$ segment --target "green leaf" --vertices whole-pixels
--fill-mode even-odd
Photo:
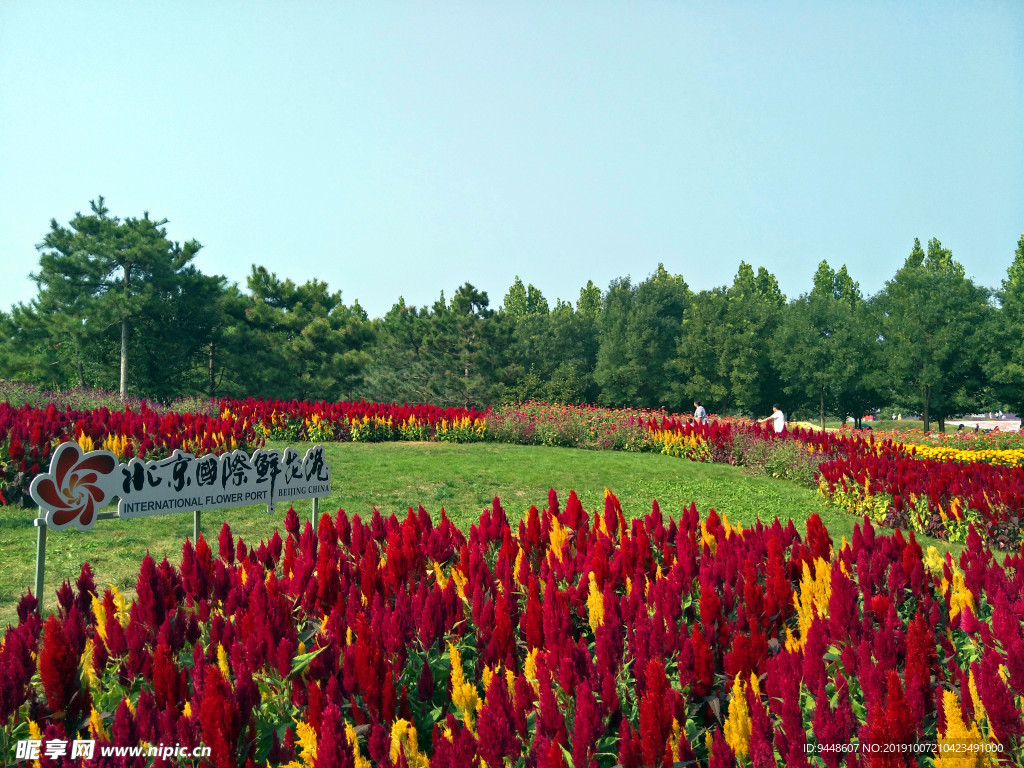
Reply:
[[[311,662],[314,658],[324,651],[329,646],[323,646],[314,651],[299,655],[294,658],[292,664],[289,674],[289,678],[296,676],[302,672]]]

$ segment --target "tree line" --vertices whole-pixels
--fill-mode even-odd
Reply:
[[[370,319],[357,301],[349,304],[319,279],[297,284],[254,264],[243,289],[220,276],[203,275],[194,264],[199,242],[170,242],[162,219],[113,217],[101,197],[63,226],[54,219],[38,250],[37,297],[0,315],[0,376],[58,388],[99,387],[165,402],[187,395],[379,400],[479,406],[511,399],[689,410],[694,399],[720,414],[765,415],[774,401],[802,418],[856,417],[876,409],[920,413],[927,428],[956,414],[984,410],[1024,411],[1024,234],[999,289],[977,286],[938,239],[914,243],[904,264],[874,296],[865,296],[846,268],[819,263],[810,292],[788,301],[770,271],[741,262],[731,285],[696,292],[661,265],[642,282],[620,277],[603,290],[589,280],[574,303],[559,300],[552,306],[537,288],[517,278],[496,309],[485,292],[467,283],[428,306],[415,307],[400,298],[384,317]]]

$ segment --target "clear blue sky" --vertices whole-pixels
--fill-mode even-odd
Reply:
[[[53,218],[64,223],[101,193],[115,216],[165,216],[172,239],[202,242],[198,265],[242,285],[254,262],[298,282],[318,277],[378,317],[401,295],[410,303],[425,305],[467,281],[487,291],[495,308],[517,274],[546,295],[574,300],[588,279],[603,287],[622,274],[643,280],[661,262],[697,290],[731,282],[741,259],[771,269],[790,298],[808,290],[818,261],[847,265],[866,293],[875,293],[903,262],[915,237],[941,239],[978,283],[995,288],[1005,276],[1024,223],[1024,2],[588,3],[201,2],[143,3],[6,0],[0,6],[0,309],[33,298],[38,244]]]

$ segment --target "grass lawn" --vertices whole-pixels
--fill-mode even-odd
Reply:
[[[703,517],[712,508],[747,527],[757,519],[793,518],[802,534],[805,518],[817,511],[837,542],[843,534],[850,539],[856,519],[825,505],[814,490],[763,477],[748,477],[737,467],[696,463],[669,456],[495,444],[403,443],[342,443],[325,445],[334,493],[320,504],[320,511],[334,513],[340,508],[366,519],[375,507],[382,512],[404,514],[409,506],[420,504],[436,519],[443,506],[450,519],[466,531],[497,495],[511,521],[517,521],[531,506],[544,507],[549,487],[557,490],[562,507],[571,489],[576,491],[586,511],[602,509],[605,486],[617,495],[628,518],[650,512],[652,499],[657,499],[664,515],[677,517],[682,507],[694,501]],[[192,535],[192,514],[180,513],[139,519],[99,521],[91,532],[66,531],[47,534],[45,609],[54,608],[54,591],[63,579],[76,579],[83,562],[90,562],[98,587],[110,583],[132,595],[139,564],[147,549],[158,561],[166,556],[172,564],[179,564],[183,540]],[[34,585],[36,532],[30,521],[36,511],[0,506],[0,551],[4,552],[0,577],[0,628],[15,620],[14,608],[20,596]],[[287,506],[279,505],[277,514],[268,517],[265,506],[203,512],[203,533],[214,542],[224,521],[249,545],[270,537],[282,522]],[[296,507],[301,517],[309,517],[312,502],[304,499]],[[932,543],[942,552],[950,548],[946,543],[921,537],[922,547]]]

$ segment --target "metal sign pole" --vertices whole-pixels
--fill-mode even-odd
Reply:
[[[44,583],[45,555],[47,528],[44,518],[37,518],[34,522],[37,528],[37,545],[35,579],[35,594],[37,601],[37,610],[42,617]]]
[[[318,519],[319,513],[318,509],[319,505],[319,497],[313,497],[312,502],[312,514],[311,518],[313,531],[315,536],[318,526]]]
[[[201,512],[198,510],[194,510],[194,523],[193,544],[197,544],[200,535],[201,523]]]

